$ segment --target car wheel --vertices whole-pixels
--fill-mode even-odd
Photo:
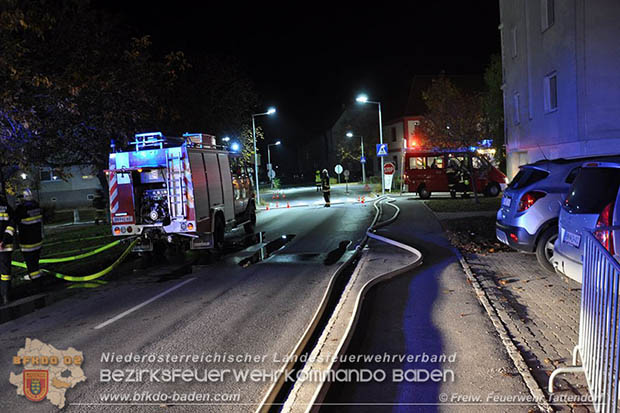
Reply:
[[[492,183],[487,186],[487,187],[485,191],[486,196],[491,197],[497,197],[501,191],[500,185],[496,183]]]
[[[539,263],[545,270],[551,273],[555,273],[552,261],[554,248],[554,244],[558,236],[558,231],[555,226],[547,229],[543,232],[538,241],[536,249],[536,256]]]
[[[216,219],[213,236],[214,240],[214,249],[218,252],[223,251],[224,247],[224,242],[225,226],[224,221],[221,215],[217,215]]]
[[[418,193],[421,199],[429,199],[431,196],[431,192],[426,189],[426,187],[421,187],[418,191]]]
[[[249,220],[250,221],[245,224],[244,225],[244,229],[247,235],[248,234],[252,234],[255,232],[256,218],[256,210],[253,204],[248,208],[250,209],[249,214]]]

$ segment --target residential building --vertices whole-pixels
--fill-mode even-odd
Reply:
[[[91,166],[74,166],[63,171],[62,178],[51,168],[38,168],[38,177],[34,177],[35,187],[38,183],[38,195],[39,201],[42,206],[52,206],[58,209],[83,208],[91,207],[97,190],[101,190],[101,185],[96,173]]]
[[[399,175],[402,171],[402,164],[406,147],[413,148],[420,144],[416,139],[416,128],[419,129],[422,118],[421,116],[404,116],[384,123],[383,128],[383,142],[388,144],[388,156],[385,157],[384,162],[392,162],[396,167],[396,174]]]
[[[514,176],[521,165],[545,158],[549,159],[615,153],[620,153],[620,45],[620,2],[614,0],[500,0],[500,27],[502,48],[505,131],[508,177]]]

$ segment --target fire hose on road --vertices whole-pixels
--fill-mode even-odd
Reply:
[[[139,241],[139,237],[135,237],[128,247],[124,251],[113,263],[104,269],[93,274],[82,276],[72,276],[66,275],[42,268],[42,270],[53,275],[57,278],[72,282],[86,282],[95,280],[109,273],[117,267],[127,256],[131,251],[135,244]],[[76,261],[82,259],[90,257],[110,249],[122,243],[132,239],[133,238],[127,238],[122,240],[118,240],[97,248],[91,251],[77,255],[68,257],[40,259],[39,264],[51,264]],[[25,262],[12,261],[12,265],[21,268],[27,268]]]

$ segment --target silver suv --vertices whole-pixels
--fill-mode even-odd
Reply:
[[[551,273],[555,272],[552,260],[554,252],[554,244],[558,235],[558,219],[560,208],[569,190],[583,163],[590,160],[599,159],[603,157],[590,157],[566,159],[542,160],[521,167],[519,172],[504,191],[501,206],[497,213],[496,226],[496,235],[498,240],[517,250],[528,252],[535,252],[539,263],[544,269]]]
[[[597,162],[590,162],[584,163],[572,186],[560,213],[559,224],[560,235],[556,241],[553,262],[557,271],[579,282],[582,282],[582,261],[584,232],[610,227],[619,223],[620,217],[617,206],[618,200],[618,190],[620,186],[620,157],[616,157]],[[605,230],[594,231],[595,236],[612,255],[616,254],[618,238],[617,230],[611,233]]]

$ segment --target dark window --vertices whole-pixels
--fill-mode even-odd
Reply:
[[[533,184],[547,177],[549,174],[548,172],[533,168],[522,168],[519,172],[513,179],[508,186],[508,188],[513,189],[520,189]]]
[[[545,111],[548,112],[556,110],[558,106],[557,87],[557,74],[553,73],[545,77],[544,86],[544,103]]]
[[[392,142],[396,142],[396,128],[392,128],[391,130]]]
[[[600,214],[607,204],[615,201],[620,183],[620,169],[614,168],[583,168],[576,178],[565,202],[566,209],[571,213],[578,214]]]
[[[40,169],[40,181],[51,181],[52,179],[52,173],[51,169],[47,168],[43,169],[44,168]]]

